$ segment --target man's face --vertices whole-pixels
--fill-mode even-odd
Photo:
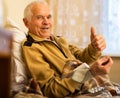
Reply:
[[[32,9],[32,12],[33,16],[32,14],[31,19],[32,20],[28,21],[28,25],[27,26],[30,32],[35,34],[41,37],[42,38],[49,38],[52,30],[52,17],[50,13],[50,11],[48,5],[42,4],[38,4],[34,5]]]

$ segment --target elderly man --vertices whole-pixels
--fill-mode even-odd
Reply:
[[[91,27],[91,43],[83,50],[75,46],[70,44],[62,37],[58,37],[54,35],[51,33],[52,29],[52,16],[50,13],[50,9],[47,3],[38,1],[35,1],[31,3],[25,8],[23,21],[25,25],[28,29],[28,33],[27,37],[22,43],[23,57],[26,64],[27,71],[28,71],[31,78],[35,80],[38,84],[43,94],[44,95],[51,98],[62,98],[68,96],[70,96],[76,94],[76,92],[80,92],[84,93],[88,92],[88,89],[94,86],[95,86],[98,81],[102,81],[100,85],[105,85],[104,82],[101,77],[106,78],[107,80],[106,74],[108,74],[110,70],[111,66],[113,62],[111,58],[108,56],[104,57],[100,59],[101,53],[106,47],[106,44],[104,38],[100,35],[95,34],[95,31],[93,27]],[[88,87],[89,83],[92,86]],[[90,81],[94,81],[94,83],[92,82]],[[37,98],[39,97],[34,97]]]

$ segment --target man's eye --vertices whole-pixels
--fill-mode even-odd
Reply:
[[[37,16],[37,19],[43,19],[43,17],[41,16]]]
[[[53,16],[50,15],[46,18],[49,19]]]
[[[40,20],[47,19],[49,19],[53,16],[49,15],[47,16],[37,16],[36,18]]]

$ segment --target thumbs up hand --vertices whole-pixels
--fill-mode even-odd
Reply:
[[[91,34],[90,38],[91,40],[91,44],[93,47],[94,48],[98,51],[103,51],[106,47],[106,43],[102,35],[96,34],[94,27],[91,27]]]

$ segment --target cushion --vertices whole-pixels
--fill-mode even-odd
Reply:
[[[21,53],[21,42],[25,37],[26,39],[26,35],[25,32],[23,32],[20,28],[17,23],[15,23],[12,19],[8,18],[7,19],[5,24],[5,28],[9,30],[13,33],[13,42],[12,57],[12,63],[11,61],[12,65],[12,74],[13,76],[11,77],[16,77],[11,79],[15,81],[13,82],[19,83],[17,84],[22,83],[23,83],[24,80],[25,82],[26,77],[27,79],[25,68],[25,63],[23,61]]]

